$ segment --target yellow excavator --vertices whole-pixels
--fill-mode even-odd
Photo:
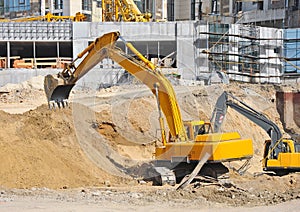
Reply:
[[[120,21],[129,22],[148,22],[152,19],[152,14],[150,13],[142,13],[137,6],[133,0],[102,0],[102,21],[104,22],[108,22],[112,21],[116,22]]]
[[[176,184],[176,176],[189,174],[205,154],[209,156],[206,168],[216,178],[229,170],[220,162],[247,159],[251,158],[253,155],[252,139],[241,139],[240,135],[236,132],[224,133],[211,133],[210,123],[206,123],[200,120],[196,121],[183,121],[174,90],[169,80],[163,74],[160,69],[142,55],[131,43],[127,42],[121,37],[119,32],[111,32],[99,37],[84,50],[79,54],[77,58],[57,75],[46,75],[44,82],[44,88],[49,103],[49,107],[65,107],[71,90],[78,80],[81,78],[97,64],[105,58],[109,58],[117,63],[147,86],[156,97],[159,111],[159,120],[161,131],[161,145],[157,146],[155,152],[155,164],[158,172],[162,177],[160,184]],[[135,56],[131,57],[123,51],[115,46],[117,39],[122,40]],[[169,129],[169,134],[165,131],[163,113]],[[76,67],[75,63],[78,59],[84,57],[84,58]]]
[[[218,98],[213,114],[212,119],[214,119],[214,131],[219,132],[227,111],[228,106],[233,109],[247,118],[259,126],[266,131],[270,138],[270,140],[265,141],[264,151],[262,163],[263,169],[265,171],[270,171],[274,172],[279,175],[285,174],[291,172],[300,171],[300,144],[291,139],[283,138],[282,134],[278,126],[263,114],[257,111],[231,94],[226,92],[222,92],[224,93]]]
[[[74,15],[76,16],[58,16],[51,14],[53,13],[48,13],[44,16],[27,17],[23,18],[11,19],[0,19],[0,22],[20,22],[37,21],[55,22],[64,21],[68,21],[81,22],[86,20],[87,18],[85,15],[79,12]]]

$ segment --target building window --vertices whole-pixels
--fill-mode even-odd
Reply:
[[[196,19],[195,14],[195,0],[191,0],[191,20],[195,20]]]
[[[259,2],[257,2],[257,9],[259,10],[263,10],[263,2],[261,1]]]
[[[243,7],[242,3],[243,2],[237,2],[237,12],[236,13],[240,12],[240,10],[241,12]]]
[[[54,8],[57,9],[63,9],[63,0],[54,0]]]
[[[217,4],[219,4],[218,0],[212,0],[211,3],[211,13],[214,14],[219,14],[219,5]]]
[[[102,6],[102,0],[97,0],[96,4],[97,3],[96,7],[97,6],[99,8],[103,7]]]
[[[175,20],[174,13],[174,0],[167,0],[167,20],[169,21],[173,21]]]
[[[4,0],[0,0],[0,15],[4,15]]]
[[[19,0],[19,4],[25,4],[25,0]]]
[[[92,11],[92,0],[83,0],[82,3],[82,10],[91,11]]]

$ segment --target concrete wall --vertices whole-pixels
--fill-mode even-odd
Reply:
[[[98,23],[84,22],[73,22],[73,29],[74,33],[73,37],[74,41],[87,39],[88,40],[93,40],[97,37],[109,32],[115,31],[119,31],[124,38],[129,41],[135,40],[136,41],[151,41],[164,40],[175,40],[175,28],[176,22],[153,22],[145,23],[123,22],[107,22],[103,23],[103,22]]]
[[[190,20],[191,18],[191,0],[175,0],[174,3],[174,12],[175,20]]]
[[[93,1],[92,4],[92,22],[101,22],[102,20],[102,8],[100,8],[96,5],[98,4],[97,1]]]
[[[244,12],[242,17],[239,23],[246,23],[261,22],[266,21],[281,20],[285,18],[285,11],[282,9],[275,9],[271,10],[266,10],[268,11],[260,10],[256,10],[248,11]]]
[[[150,46],[149,49],[151,54],[158,54],[163,52],[170,53],[174,51],[174,47],[169,49],[164,49],[169,47],[167,46],[163,46],[164,42],[168,43],[173,42],[175,43],[175,51],[176,49],[176,24],[173,22],[164,22],[156,23],[158,22],[142,23],[131,23],[121,22],[115,23],[111,22],[101,23],[92,23],[82,22],[80,23],[73,23],[74,28],[73,43],[73,55],[76,59],[77,54],[88,46],[89,42],[94,41],[97,37],[101,36],[106,33],[114,31],[119,31],[124,39],[128,41],[137,43],[136,48],[140,51],[144,53],[146,51],[144,47],[150,43],[158,46]],[[140,45],[137,44],[140,43]]]
[[[104,23],[73,23],[74,28],[73,43],[73,54],[75,58],[78,53],[88,46],[89,41],[92,41],[96,38],[106,33],[114,31],[119,31],[124,39],[128,41],[142,42],[142,41],[146,42],[153,41],[161,43],[161,52],[168,52],[163,45],[163,41],[170,41],[175,43],[177,51],[177,65],[178,71],[185,79],[196,79],[195,72],[194,37],[194,22],[188,21],[182,22],[166,22],[134,23],[127,23],[123,22],[115,23],[108,22]],[[135,46],[139,50],[139,45]],[[142,48],[140,51],[145,51]]]
[[[194,43],[194,40],[192,35],[194,34],[194,23],[192,22],[177,22],[177,50],[178,48],[177,55],[177,63],[178,71],[184,79],[195,80],[196,80],[195,67]]]
[[[128,41],[135,43],[138,50],[145,53],[145,45],[141,43],[171,41],[176,45],[177,55],[176,54],[178,72],[184,79],[191,80],[196,80],[199,76],[214,71],[209,69],[208,55],[201,52],[208,48],[207,43],[208,36],[200,32],[208,32],[208,25],[192,21],[182,21],[180,22],[148,23],[73,23],[74,28],[73,43],[73,51],[74,57],[85,48],[87,47],[89,42],[105,33],[113,31],[120,31],[121,35]],[[248,76],[232,75],[233,79],[245,81],[276,83],[280,83],[280,78],[282,62],[277,58],[278,54],[274,52],[275,48],[282,45],[282,41],[262,40],[259,45],[266,50],[259,56],[271,59],[261,59],[261,74],[253,75],[254,79]],[[257,36],[263,38],[281,38],[282,34],[280,29],[254,27],[258,32]],[[240,25],[231,25],[229,29],[229,33],[238,35],[242,32],[248,32],[248,29],[243,30]],[[232,64],[228,71],[239,74],[238,64]],[[234,37],[230,37],[230,42],[236,43],[246,39]],[[229,51],[234,54],[238,54],[238,47],[232,46]],[[238,56],[229,56],[230,61],[240,62]],[[167,46],[160,45],[161,50]]]
[[[82,12],[82,0],[64,0],[63,3],[63,15],[66,16],[76,16],[74,15],[78,12]]]
[[[2,69],[0,72],[0,87],[5,85],[9,83],[16,84],[23,82],[37,76],[45,76],[48,74],[54,74],[59,72],[59,70],[55,69],[11,69],[5,69],[7,70]]]

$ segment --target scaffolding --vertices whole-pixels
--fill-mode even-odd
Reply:
[[[233,79],[242,79],[246,77],[251,82],[263,80],[256,78],[264,78],[264,82],[279,82],[283,71],[283,65],[281,51],[283,38],[282,37],[282,31],[279,29],[258,27],[253,25],[230,24],[232,25],[216,23],[210,23],[206,31],[198,32],[203,35],[207,35],[207,49],[201,52],[208,55],[208,66],[209,72],[213,73],[214,72],[227,74]]]

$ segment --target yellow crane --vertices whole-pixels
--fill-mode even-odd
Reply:
[[[50,13],[48,13],[44,16],[29,17],[13,19],[0,19],[0,22],[20,22],[37,21],[55,22],[62,21],[68,21],[81,22],[86,20],[86,16],[83,14],[79,12],[74,15],[76,16],[57,16]]]
[[[102,21],[105,22],[111,22],[109,21],[116,22],[120,21],[129,22],[148,22],[150,21],[152,16],[151,13],[142,13],[134,2],[133,0],[102,0]]]
[[[253,154],[252,140],[248,139],[241,139],[240,135],[236,132],[218,134],[214,133],[210,133],[210,124],[200,120],[190,121],[183,121],[177,101],[175,92],[170,82],[154,64],[143,56],[131,43],[127,42],[120,36],[119,32],[110,32],[98,38],[79,54],[77,58],[63,70],[56,75],[46,75],[44,82],[44,88],[50,107],[57,105],[60,107],[65,107],[71,90],[78,80],[82,77],[103,59],[108,57],[117,63],[147,86],[156,97],[159,110],[159,121],[161,129],[161,134],[162,144],[156,148],[155,153],[156,158],[155,163],[157,168],[165,168],[163,169],[157,169],[161,177],[160,182],[162,184],[166,183],[175,184],[177,176],[189,174],[201,159],[204,155],[208,154],[209,169],[215,169],[213,175],[217,176],[219,171],[229,171],[219,162],[247,159],[251,158]],[[115,46],[117,39],[121,39],[125,44],[135,55],[138,59],[131,57],[120,49]],[[164,125],[164,120],[161,112],[162,110],[169,128],[168,140]],[[84,57],[84,58],[76,67],[75,63],[78,59]]]

